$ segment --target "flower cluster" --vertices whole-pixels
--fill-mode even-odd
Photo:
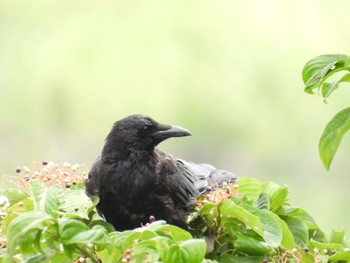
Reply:
[[[208,186],[206,190],[207,193],[202,195],[194,204],[198,206],[202,206],[206,203],[212,203],[219,204],[223,202],[225,200],[230,198],[234,196],[240,196],[237,192],[239,188],[239,186],[235,184],[233,185],[229,183],[224,182],[222,186],[223,187],[218,187],[218,185]]]

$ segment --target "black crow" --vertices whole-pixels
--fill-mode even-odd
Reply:
[[[179,137],[192,135],[189,131],[180,127],[161,124],[147,116],[138,114],[129,116],[116,122],[107,137],[101,154],[92,166],[85,184],[87,194],[91,197],[95,195],[99,196],[98,210],[105,218],[111,224],[118,230],[132,229],[148,222],[150,217],[166,220],[169,224],[173,224],[186,229],[185,214],[189,206],[194,203],[199,195],[206,192],[210,186],[216,185],[221,186],[223,182],[236,182],[236,176],[232,173],[217,169],[209,164],[197,164],[178,159],[155,148],[161,142],[171,137]]]

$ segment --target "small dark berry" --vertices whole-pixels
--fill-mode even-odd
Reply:
[[[78,184],[74,181],[73,184],[74,185]]]
[[[155,218],[152,214],[149,218],[149,222],[151,223],[155,221]]]
[[[48,161],[47,160],[43,160],[42,163],[42,165],[47,165],[48,163]]]
[[[16,173],[20,173],[21,172],[21,168],[16,168]]]
[[[306,253],[309,252],[309,248],[307,247],[305,247],[304,250]]]
[[[70,188],[72,186],[70,184],[66,184],[65,186],[66,188]]]
[[[333,255],[336,253],[336,250],[332,250],[330,254]]]
[[[27,174],[25,177],[24,175],[24,180],[27,181],[31,180],[30,179],[30,178]]]

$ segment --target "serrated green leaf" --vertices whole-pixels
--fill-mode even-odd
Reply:
[[[338,149],[340,143],[344,135],[350,128],[350,107],[349,107],[336,114],[332,120],[328,123],[320,139],[319,144],[319,151],[321,159],[326,169],[329,170],[332,161]]]
[[[230,200],[224,200],[220,207],[220,211],[222,216],[230,217],[239,219],[244,224],[249,227],[255,232],[261,236],[264,234],[263,225],[258,216],[254,215],[242,207],[239,206]]]
[[[29,232],[35,230],[39,230],[43,229],[46,225],[55,223],[55,219],[46,213],[39,211],[33,211],[22,214],[16,218],[12,221],[9,227],[8,236],[8,245],[7,243],[9,253],[11,254],[15,251],[16,247],[20,241],[20,239],[24,236]]]

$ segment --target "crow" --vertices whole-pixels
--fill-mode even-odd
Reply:
[[[210,187],[216,185],[220,186],[225,182],[235,183],[236,175],[228,171],[218,170],[209,164],[197,164],[176,158],[155,148],[161,142],[169,138],[187,136],[191,135],[190,131],[177,126],[161,124],[146,115],[135,114],[115,122],[105,141],[102,152],[93,165],[85,183],[85,191],[89,197],[98,196],[99,200],[97,209],[101,215],[119,231],[136,228],[148,222],[152,215],[157,220],[161,219],[184,229],[188,229],[185,219],[185,215],[189,208],[196,200],[198,196],[209,191]]]

